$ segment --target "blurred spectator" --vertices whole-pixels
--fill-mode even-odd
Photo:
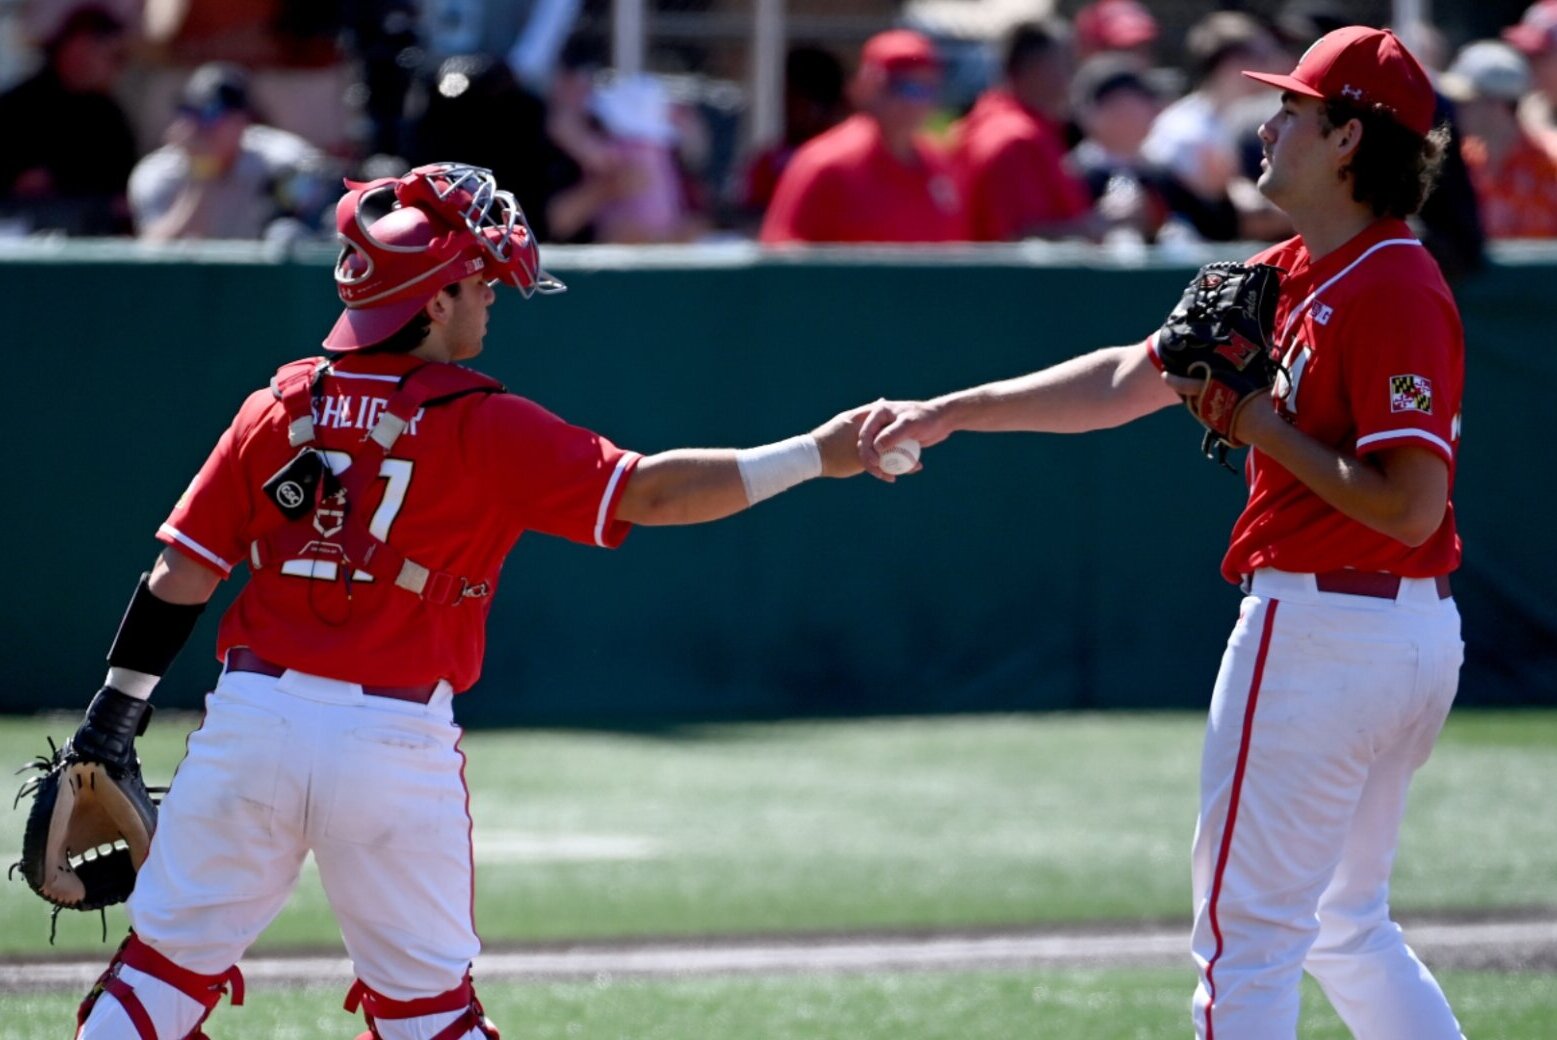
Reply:
[[[1191,92],[1168,106],[1157,118],[1143,147],[1143,155],[1164,173],[1163,189],[1179,227],[1205,240],[1219,241],[1271,235],[1246,227],[1241,215],[1247,211],[1255,221],[1268,217],[1270,210],[1242,174],[1239,141],[1230,116],[1240,102],[1265,93],[1263,87],[1241,75],[1243,71],[1274,71],[1287,65],[1273,36],[1248,14],[1222,10],[1205,17],[1190,30],[1186,44],[1194,86]]]
[[[1159,36],[1159,25],[1147,8],[1137,0],[1094,0],[1078,10],[1074,22],[1077,57],[1083,61],[1097,54],[1116,54],[1128,57],[1142,70],[1151,68],[1154,63],[1155,44]]]
[[[1503,37],[1523,54],[1529,62],[1535,89],[1521,102],[1520,117],[1526,127],[1545,148],[1557,155],[1557,0],[1539,0],[1527,9],[1518,24],[1504,31]]]
[[[663,84],[649,75],[619,78],[597,88],[592,99],[592,109],[610,138],[608,161],[620,183],[620,190],[602,204],[595,217],[598,241],[609,243],[664,243],[690,240],[699,228],[690,214],[675,149],[680,132]]]
[[[542,212],[550,193],[546,163],[537,159],[547,150],[545,103],[520,85],[504,61],[481,53],[446,58],[431,76],[418,80],[407,99],[405,157],[412,166],[454,159],[493,170],[499,184],[512,191],[528,216]]]
[[[1280,8],[1274,23],[1278,37],[1293,53],[1294,57],[1302,54],[1315,41],[1331,32],[1357,23],[1356,15],[1350,13],[1343,0],[1289,0]]]
[[[287,130],[334,154],[347,155],[352,149],[345,98],[354,76],[339,46],[347,25],[345,0],[145,0],[143,26],[149,64],[140,70],[131,111],[141,143],[148,148],[163,135],[184,83],[196,67],[213,62],[228,62],[251,70],[251,93],[272,126]]]
[[[367,155],[401,155],[405,149],[405,108],[418,63],[417,0],[359,0],[348,5],[345,44],[360,64],[361,81],[349,90],[361,111],[362,125],[352,136],[360,150]]]
[[[39,72],[0,96],[0,194],[0,213],[26,223],[28,230],[54,229],[80,235],[125,234],[131,229],[125,188],[138,154],[129,121],[110,93],[124,66],[127,44],[124,23],[107,8],[90,3],[68,11],[43,46],[45,64]]]
[[[779,178],[801,145],[836,125],[847,113],[844,91],[844,71],[841,63],[831,52],[815,47],[802,46],[791,49],[786,58],[784,94],[784,118],[783,139],[753,155],[746,172],[741,208],[760,217],[770,203]]]
[[[140,160],[130,177],[129,196],[139,236],[151,240],[190,239],[254,239],[304,231],[316,227],[322,212],[338,193],[338,184],[323,155],[297,135],[255,122],[249,98],[247,77],[241,69],[224,63],[211,63],[196,70],[186,86],[177,117],[168,132],[168,144]]]
[[[477,54],[495,58],[507,65],[517,80],[536,93],[543,92],[555,72],[557,63],[582,8],[582,0],[418,0],[421,16],[419,29],[428,65],[437,65],[449,57]]]
[[[634,189],[630,173],[617,162],[611,141],[592,111],[595,79],[604,56],[601,50],[580,37],[565,45],[557,71],[548,89],[546,107],[546,143],[536,162],[544,169],[546,191],[545,202],[529,212],[538,235],[544,240],[580,244],[597,241],[596,218],[603,208]]]
[[[1446,69],[1451,53],[1443,31],[1431,22],[1414,20],[1392,28],[1396,35],[1406,44],[1413,54],[1434,79]]]
[[[929,242],[966,240],[967,234],[964,206],[948,161],[920,134],[934,109],[941,78],[939,63],[929,39],[911,30],[891,30],[872,37],[864,46],[852,91],[858,113],[802,146],[781,177],[760,234],[764,243],[817,242]]]
[[[1465,136],[1462,151],[1479,199],[1483,226],[1489,238],[1557,238],[1557,161],[1521,127],[1516,111],[1520,100],[1530,90],[1531,78],[1527,62],[1515,49],[1497,40],[1475,41],[1461,50],[1439,83],[1445,95],[1455,102]]]
[[[1064,165],[1070,84],[1075,62],[1069,28],[1059,20],[1042,23],[1025,23],[1012,29],[1005,46],[1003,82],[982,94],[970,112],[954,129],[952,159],[967,205],[971,237],[983,241],[1009,241],[1029,237],[1056,238],[1101,236],[1102,228],[1094,216],[1086,188]]]
[[[1069,156],[1069,163],[1085,183],[1099,215],[1107,222],[1107,240],[1153,241],[1167,215],[1167,207],[1141,149],[1160,108],[1159,98],[1130,55],[1100,54],[1083,63],[1073,83],[1073,110],[1084,137]]]

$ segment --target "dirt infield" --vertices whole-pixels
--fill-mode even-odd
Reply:
[[[547,944],[491,950],[477,959],[476,974],[481,978],[542,982],[610,977],[683,977],[704,975],[968,970],[979,969],[1168,966],[1187,963],[1187,925],[1142,927],[1115,926],[944,933],[782,936],[602,943]],[[1410,944],[1434,967],[1487,970],[1557,972],[1557,918],[1545,910],[1538,914],[1501,916],[1495,919],[1413,918],[1405,924]],[[107,960],[108,949],[101,958],[0,962],[0,993],[85,988],[98,976]],[[240,965],[248,982],[276,986],[335,985],[352,974],[345,956],[299,955],[250,957]]]

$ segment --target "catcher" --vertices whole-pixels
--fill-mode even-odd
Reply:
[[[1211,265],[1198,273],[1164,326],[1141,343],[1097,351],[1026,376],[919,402],[882,402],[861,428],[861,459],[880,476],[880,453],[909,437],[928,447],[959,430],[1071,433],[1116,426],[1185,400],[1216,454],[1247,444],[1248,504],[1235,526],[1221,572],[1246,594],[1213,691],[1201,770],[1201,802],[1193,855],[1196,1032],[1220,1040],[1294,1040],[1301,972],[1314,974],[1354,1036],[1386,1040],[1459,1040],[1460,1029],[1444,995],[1388,915],[1389,880],[1411,775],[1428,757],[1455,695],[1464,644],[1448,578],[1462,555],[1450,495],[1458,452],[1464,345],[1458,310],[1437,266],[1406,223],[1432,187],[1449,135],[1434,123],[1435,96],[1427,75],[1393,34],[1358,26],[1327,34],[1287,76],[1245,73],[1283,91],[1260,132],[1266,158],[1258,188],[1289,215],[1299,234],[1240,265]],[[1150,574],[1127,588],[1155,618]],[[1151,534],[1150,504],[1142,503],[1141,529]]]
[[[179,1040],[202,1036],[201,1026],[225,992],[242,1001],[237,960],[285,903],[311,851],[358,977],[345,1005],[363,1011],[374,1040],[481,1040],[499,1035],[482,1011],[469,971],[476,952],[471,823],[452,703],[480,674],[487,616],[505,556],[527,529],[614,549],[635,525],[699,524],[729,516],[815,477],[859,474],[855,443],[863,409],[837,416],[808,433],[753,449],[682,449],[644,456],[563,420],[460,363],[481,353],[496,283],[529,295],[563,288],[540,269],[537,247],[518,204],[482,168],[443,163],[366,184],[351,183],[336,212],[343,248],[334,276],[345,310],[324,343],[327,353],[285,365],[246,401],[157,535],[167,547],[137,588],[110,651],[107,681],[41,785],[22,867],[30,885],[57,906],[86,907],[125,898],[133,930],[78,1012],[79,1040]],[[220,624],[216,652],[224,667],[146,847],[153,816],[139,796],[134,740],[148,721],[150,696],[218,584],[241,561],[251,576]],[[82,850],[114,843],[122,850],[96,869]]]

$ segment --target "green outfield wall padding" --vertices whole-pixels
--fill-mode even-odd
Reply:
[[[633,724],[663,720],[804,715],[1202,706],[1240,598],[1217,574],[1218,560],[1244,496],[1243,480],[1197,457],[1199,430],[1185,414],[1168,411],[1126,428],[1078,437],[960,435],[925,455],[926,470],[891,487],[869,479],[816,482],[727,521],[695,528],[638,530],[614,553],[527,536],[511,556],[493,613],[485,678],[459,705],[467,722]],[[1037,368],[1093,347],[1141,338],[1173,304],[1192,266],[1037,263],[1010,252],[945,258],[668,260],[584,252],[561,255],[567,295],[529,301],[501,292],[480,367],[568,418],[645,453],[685,445],[745,445],[778,439],[878,395],[921,396]],[[4,427],[10,445],[4,528],[9,554],[0,657],[0,710],[79,709],[102,679],[106,648],[137,577],[158,551],[152,534],[242,399],[282,361],[313,351],[337,310],[326,257],[272,262],[260,255],[67,249],[0,255],[9,373]],[[1539,393],[1557,383],[1555,262],[1505,263],[1457,287],[1468,330],[1468,385],[1457,502],[1467,553],[1456,583],[1469,645],[1462,704],[1557,704],[1557,565],[1549,546],[1557,503]],[[213,608],[156,696],[159,704],[194,707],[215,679]]]

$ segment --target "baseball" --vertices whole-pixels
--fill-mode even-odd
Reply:
[[[909,473],[917,463],[921,454],[921,445],[913,438],[906,438],[880,454],[880,469],[893,477]]]

